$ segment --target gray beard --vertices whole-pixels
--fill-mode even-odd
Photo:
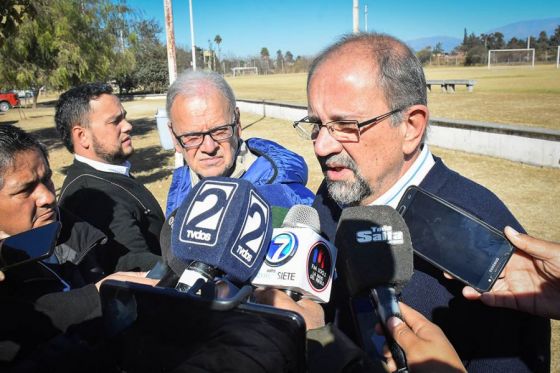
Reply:
[[[345,205],[356,205],[367,197],[373,194],[373,190],[366,181],[359,171],[357,166],[353,160],[348,156],[343,154],[340,154],[325,158],[320,162],[324,164],[329,160],[348,168],[353,171],[356,179],[355,181],[333,181],[326,179],[329,194],[338,204]]]

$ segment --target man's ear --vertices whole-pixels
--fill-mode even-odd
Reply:
[[[237,124],[236,129],[236,136],[239,138],[241,138],[241,134],[242,130],[240,120],[240,111],[238,107],[236,107],[234,112],[236,124]]]
[[[426,105],[414,105],[410,107],[403,113],[404,117],[405,130],[403,142],[403,153],[406,155],[412,155],[419,147],[422,143],[425,131],[427,130],[429,118],[429,111]]]
[[[168,122],[168,129],[172,139],[176,153],[182,153],[183,148],[182,148],[174,134],[172,129],[172,125],[171,122]]]
[[[72,142],[74,146],[74,153],[77,147],[87,149],[91,146],[91,137],[88,131],[83,127],[79,125],[74,125],[71,130]]]

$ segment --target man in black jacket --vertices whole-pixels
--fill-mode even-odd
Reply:
[[[46,262],[31,262],[10,268],[0,273],[0,355],[0,371],[76,371],[75,367],[84,364],[87,368],[103,370],[93,359],[90,366],[83,359],[90,356],[90,346],[99,338],[101,307],[98,291],[103,274],[96,264],[96,254],[104,249],[106,236],[94,227],[57,207],[54,186],[51,179],[51,172],[45,147],[24,131],[12,125],[2,125],[0,129],[0,240],[59,220],[59,214],[66,218],[58,239],[55,254]],[[118,273],[110,275],[110,279],[152,283],[131,273]]]
[[[131,136],[132,125],[126,120],[126,112],[117,96],[112,93],[112,88],[105,84],[92,83],[73,88],[61,95],[57,104],[55,117],[56,127],[67,149],[74,154],[75,158],[69,169],[60,194],[60,205],[101,230],[108,236],[111,248],[103,258],[99,258],[105,271],[110,272],[117,270],[150,270],[160,257],[159,235],[164,219],[163,213],[157,201],[149,191],[129,173],[130,163],[126,160],[134,152]]]

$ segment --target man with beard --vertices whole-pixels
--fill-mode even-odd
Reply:
[[[521,227],[502,202],[490,191],[446,167],[441,159],[432,155],[425,140],[429,117],[425,78],[421,64],[405,44],[387,35],[366,33],[347,36],[321,53],[311,65],[307,80],[308,116],[293,125],[313,143],[314,150],[324,172],[325,180],[320,187],[313,205],[319,212],[322,232],[333,242],[342,208],[354,205],[387,205],[396,207],[407,186],[417,185],[460,207],[501,231],[507,224],[522,232]],[[403,291],[403,301],[440,326],[449,338],[469,372],[492,371],[548,371],[550,358],[550,325],[548,320],[515,311],[487,307],[479,302],[470,302],[461,295],[461,284],[444,280],[442,271],[418,257],[414,259],[414,274]],[[364,347],[371,342],[374,320],[365,320],[374,313],[368,302],[349,298],[344,285],[340,280],[334,282],[333,295],[326,311],[326,321],[334,321],[345,332]]]
[[[110,239],[111,248],[104,257],[98,259],[107,273],[116,271],[149,270],[157,262],[161,254],[159,235],[164,219],[163,213],[157,201],[149,191],[129,173],[131,164],[127,160],[133,153],[131,134],[132,126],[126,119],[126,112],[117,96],[112,93],[112,89],[108,84],[92,83],[73,88],[62,94],[57,104],[55,117],[56,127],[66,148],[75,155],[74,162],[69,168],[60,193],[60,205],[103,231]]]

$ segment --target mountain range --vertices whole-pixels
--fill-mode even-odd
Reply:
[[[521,39],[526,39],[530,35],[537,38],[541,31],[545,31],[549,37],[553,34],[555,29],[560,26],[560,17],[543,19],[522,21],[509,24],[489,30],[483,33],[487,34],[497,32],[504,34],[504,40],[508,41],[513,37]],[[437,43],[441,43],[445,52],[451,52],[454,48],[462,43],[462,39],[446,36],[434,36],[408,40],[405,42],[413,49],[417,51],[429,46],[434,48]],[[467,27],[467,31],[470,35],[470,32]]]

